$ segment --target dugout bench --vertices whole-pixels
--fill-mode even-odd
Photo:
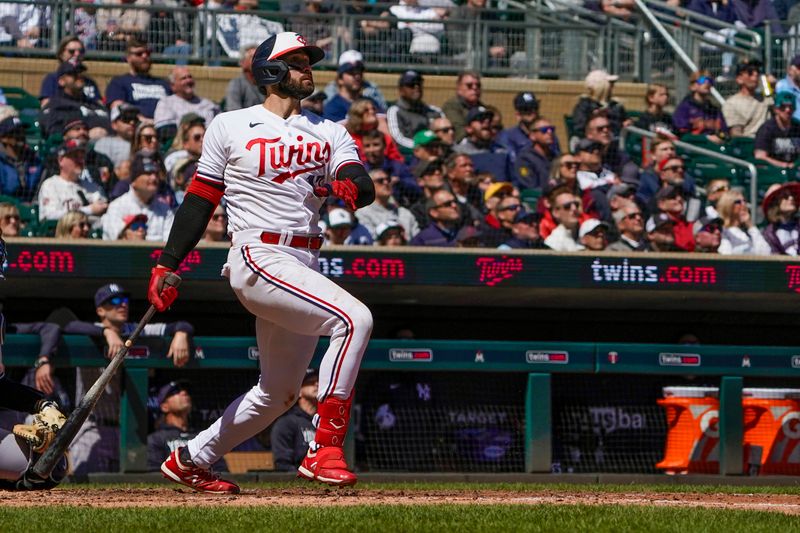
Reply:
[[[720,376],[720,474],[742,474],[742,390],[744,377],[800,378],[800,350],[785,347],[657,345],[614,343],[587,343],[372,340],[362,363],[362,370],[392,372],[413,371],[436,372],[481,372],[489,378],[500,373],[524,373],[528,375],[524,411],[525,472],[550,472],[552,464],[552,374],[575,373],[588,375],[621,374],[633,376],[659,374],[667,376]],[[148,370],[172,368],[172,361],[164,358],[168,344],[163,338],[148,342],[140,342],[132,352],[140,355],[126,359],[123,370],[123,390],[120,409],[120,463],[122,472],[145,471],[146,458]],[[185,369],[257,369],[258,354],[254,337],[201,337],[194,338],[194,356]],[[57,360],[58,366],[104,366],[105,360],[96,344],[86,337],[65,336]],[[4,348],[4,362],[8,367],[31,366],[38,356],[39,338],[33,335],[9,335]],[[327,344],[324,339],[319,345],[313,361],[316,366]]]

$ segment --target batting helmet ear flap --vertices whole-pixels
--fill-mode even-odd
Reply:
[[[255,55],[252,64],[252,73],[257,86],[262,94],[266,94],[266,86],[273,85],[281,82],[285,77],[289,70],[288,66],[283,60],[262,61],[256,62]]]

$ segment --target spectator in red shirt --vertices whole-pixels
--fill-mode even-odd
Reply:
[[[693,231],[693,224],[687,221],[684,215],[685,202],[681,188],[674,185],[666,185],[656,193],[656,204],[658,211],[668,215],[673,223],[673,231],[675,238],[675,246],[684,251],[692,252],[695,248],[695,243]]]
[[[344,125],[357,145],[360,154],[363,161],[366,161],[363,154],[363,134],[368,131],[374,130],[378,128],[378,117],[374,102],[366,98],[362,98],[354,102],[348,111],[346,121]],[[398,161],[405,161],[395,142],[390,135],[384,133],[385,147],[385,155],[387,159]]]

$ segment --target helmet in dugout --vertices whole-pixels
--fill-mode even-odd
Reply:
[[[286,76],[290,66],[280,58],[291,52],[302,50],[308,54],[311,66],[325,58],[325,52],[317,46],[309,45],[303,36],[294,32],[283,32],[272,36],[259,45],[253,56],[251,67],[255,82],[261,92],[265,94],[265,87],[280,83]]]

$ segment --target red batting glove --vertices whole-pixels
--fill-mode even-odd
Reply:
[[[170,286],[165,286],[164,281],[167,275],[174,271],[164,266],[158,265],[152,269],[151,274],[148,291],[148,299],[151,304],[155,306],[158,311],[162,312],[169,308],[178,296],[178,291],[176,287]]]
[[[315,188],[315,193],[317,196],[324,197],[331,195],[339,198],[344,201],[345,205],[349,208],[354,211],[357,209],[355,202],[358,196],[358,188],[352,181],[348,179],[342,180],[334,180],[331,184],[327,184]]]

